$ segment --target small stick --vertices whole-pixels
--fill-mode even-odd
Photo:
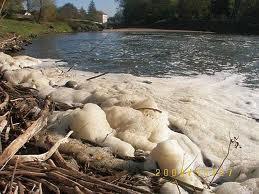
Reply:
[[[25,186],[19,181],[18,180],[19,193],[20,194],[24,194],[25,192]]]
[[[157,109],[151,108],[139,108],[135,110],[150,110],[155,111],[161,113],[162,113],[162,111]]]
[[[51,191],[55,192],[56,194],[60,194],[60,191],[58,187],[50,182],[44,179],[39,179],[38,182],[42,183],[44,185]]]
[[[107,74],[108,74],[108,72],[104,72],[106,73],[103,73],[99,75],[91,77],[87,79],[86,80],[86,81],[90,81],[90,80],[98,78]]]
[[[9,189],[9,194],[13,193],[12,192],[12,189],[14,178],[18,163],[19,159],[18,157],[16,160],[16,161],[12,175],[11,180],[10,186]]]
[[[230,153],[231,146],[233,142],[233,141],[230,137],[229,146],[228,144],[228,149],[227,153],[225,157],[221,163],[219,167],[211,180],[209,184],[210,186],[212,184],[215,178],[219,171],[222,167],[228,157]]]
[[[181,191],[177,180],[175,181],[179,194],[181,194]]]

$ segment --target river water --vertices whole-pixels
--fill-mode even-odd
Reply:
[[[65,61],[69,66],[74,65],[74,69],[95,72],[128,73],[140,76],[168,77],[169,76],[192,76],[202,74],[212,75],[218,72],[229,72],[235,74],[240,74],[246,76],[245,84],[250,87],[259,87],[259,36],[222,35],[195,33],[152,32],[98,32],[96,33],[83,33],[50,35],[37,38],[21,54],[24,54],[40,58],[50,58],[59,59]]]

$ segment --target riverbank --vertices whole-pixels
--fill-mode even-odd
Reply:
[[[90,22],[83,22],[77,21],[72,22],[56,21],[58,22],[37,23],[30,21],[21,21],[10,19],[4,19],[0,21],[0,52],[5,52],[9,53],[16,52],[22,49],[24,44],[29,44],[30,40],[38,36],[55,33],[69,33],[73,32],[94,31],[98,31],[102,30],[101,26]]]
[[[22,49],[24,44],[29,44],[31,39],[41,35],[52,33],[65,33],[74,31],[72,29],[67,23],[63,22],[58,22],[44,23],[40,24],[28,21],[21,21],[9,19],[4,19],[0,21],[0,41],[1,39],[0,45],[1,43],[0,51],[9,53],[16,52]]]
[[[179,184],[186,190],[196,188],[219,194],[232,193],[238,193],[242,190],[255,192],[258,188],[258,165],[259,159],[257,155],[259,136],[259,124],[255,118],[259,118],[258,107],[259,91],[241,86],[242,75],[218,74],[214,76],[176,77],[166,78],[138,77],[126,74],[107,74],[101,77],[94,73],[78,71],[62,67],[64,63],[53,60],[39,60],[23,56],[13,57],[1,54],[0,61],[3,78],[13,84],[36,89],[40,98],[48,96],[58,104],[57,109],[48,117],[48,124],[40,136],[39,145],[47,139],[42,138],[52,133],[59,133],[61,137],[67,133],[67,129],[73,130],[76,135],[59,149],[62,154],[74,153],[71,157],[77,161],[95,167],[102,165],[103,169],[121,169],[130,171],[137,168],[141,171],[158,172],[161,177],[172,175],[173,170],[179,171],[186,168],[192,171],[199,168],[198,176],[194,174],[176,177],[190,186]],[[79,151],[73,146],[74,138],[83,139],[95,146],[98,151]],[[161,193],[178,191],[176,184],[158,182]],[[151,183],[145,182],[137,186],[146,188],[149,193],[157,193]],[[220,172],[211,185],[213,170],[218,169],[227,155],[227,157]],[[236,144],[231,146],[231,150],[227,150],[231,139]],[[135,161],[137,156],[141,156],[144,161]],[[154,162],[158,163],[160,170],[155,166]],[[210,190],[204,181],[210,185]],[[139,176],[139,172],[133,176]],[[144,180],[148,178],[144,175]]]
[[[183,30],[174,30],[154,28],[119,28],[115,29],[107,29],[103,31],[106,32],[165,32],[182,33],[197,33],[210,34],[214,34],[214,32],[202,31]]]

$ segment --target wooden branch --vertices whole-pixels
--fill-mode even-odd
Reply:
[[[44,108],[41,112],[40,115],[41,115],[26,131],[12,142],[3,152],[0,156],[0,166],[2,166],[10,160],[24,144],[28,141],[40,131],[47,123],[47,119],[49,112],[50,102],[48,99],[45,101],[45,105]]]
[[[5,98],[3,102],[3,103],[0,104],[0,110],[2,110],[7,107],[8,103],[10,98],[8,94],[0,87],[0,91],[3,92],[4,96],[5,94]]]
[[[14,173],[17,175],[20,175],[34,177],[47,177],[46,173],[31,172],[26,170],[18,170]],[[10,177],[10,171],[0,171],[0,175],[2,176],[3,175],[9,175]]]
[[[112,153],[108,150],[100,147],[94,147],[88,144],[85,144],[80,141],[76,139],[69,138],[67,143],[60,146],[59,148],[59,152],[63,154],[72,155],[77,162],[81,164],[88,164],[97,168],[105,167],[107,169],[112,169],[132,171],[136,171],[143,170],[143,163],[131,161],[127,161],[120,159],[114,157]],[[48,146],[44,143],[47,141],[51,144],[53,144],[63,137],[62,135],[59,135],[53,132],[47,131],[45,130],[40,132],[37,136],[35,136],[36,141],[35,145],[39,147],[41,147],[48,150]],[[97,159],[100,158],[102,159]]]
[[[48,181],[44,179],[38,179],[36,180],[46,186],[49,190],[55,192],[56,194],[60,194],[60,189],[55,185]]]
[[[18,159],[16,158],[19,158],[19,162],[23,163],[26,162],[30,162],[35,161],[42,162],[48,160],[57,150],[60,145],[67,142],[69,137],[72,135],[73,131],[71,131],[62,139],[61,139],[55,143],[53,147],[47,152],[39,155],[16,155],[10,160],[13,161]]]
[[[92,194],[93,192],[90,190],[84,187],[78,183],[66,177],[55,172],[50,172],[48,173],[49,177],[50,178],[54,181],[57,181],[62,183],[66,185],[73,186],[71,187],[76,187],[76,186],[83,190],[84,192],[84,193],[88,194]]]
[[[66,162],[65,160],[59,152],[58,150],[53,154],[53,158],[56,162],[58,166],[69,170],[76,170],[73,166]]]
[[[126,189],[116,185],[111,184],[93,177],[91,177],[85,174],[81,173],[77,171],[68,170],[64,169],[59,169],[59,171],[64,173],[64,174],[72,176],[79,179],[91,182],[97,184],[102,185],[102,189],[103,188],[114,191],[115,192],[128,194],[137,193],[131,190],[127,189]]]

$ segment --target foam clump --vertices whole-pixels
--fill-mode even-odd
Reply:
[[[40,71],[35,71],[37,70],[32,71],[28,69],[19,69],[14,71],[6,71],[4,75],[4,79],[13,84],[21,84],[25,86],[38,88],[43,87],[49,86],[49,82],[51,82],[45,77],[44,77]]]
[[[53,124],[52,123],[52,128],[57,127],[59,132],[69,128],[75,132],[75,136],[78,138],[84,139],[88,141],[92,142],[104,147],[110,147],[113,152],[121,156],[128,156],[133,157],[135,150],[130,144],[125,142],[114,136],[115,132],[110,126],[106,119],[106,115],[104,111],[98,106],[94,104],[86,104],[82,109],[78,109],[64,113],[60,113],[55,116],[52,120]]]
[[[201,152],[199,148],[186,136],[182,134],[177,133],[168,128],[169,123],[168,116],[166,112],[161,113],[153,110],[145,109],[140,110],[136,110],[130,107],[124,107],[115,106],[107,108],[103,108],[106,113],[107,119],[112,128],[116,129],[116,136],[122,140],[127,142],[137,149],[139,149],[150,152],[156,147],[158,143],[171,139],[172,140],[177,140],[184,152],[191,156],[193,159],[196,158],[194,165],[197,166],[204,166]]]
[[[250,179],[246,181],[241,183],[235,182],[228,182],[224,183],[216,188],[216,194],[229,194],[233,193],[242,194],[254,194],[258,193],[259,189],[259,180],[258,178],[256,179]]]
[[[191,185],[195,185],[197,187],[203,188],[203,186],[199,179],[193,174],[194,167],[193,160],[187,153],[185,153],[181,146],[180,146],[176,140],[168,140],[158,144],[152,151],[151,154],[151,158],[159,165],[162,174],[167,173],[168,175],[185,182]]]
[[[84,104],[87,102],[87,98],[91,95],[89,92],[82,90],[77,90],[70,88],[62,87],[60,87],[52,91],[50,89],[50,93],[48,94],[53,100],[57,102],[61,102],[69,105],[73,105]]]
[[[27,67],[31,67],[36,66],[42,63],[41,62],[39,59],[37,59],[27,56],[18,56],[12,57],[2,52],[0,52],[0,65],[2,66],[1,71],[4,70],[18,69]],[[2,67],[4,66],[5,68]]]
[[[161,187],[160,192],[162,194],[188,194],[188,192],[187,192],[179,186],[178,186],[175,184],[168,182],[167,182]]]

